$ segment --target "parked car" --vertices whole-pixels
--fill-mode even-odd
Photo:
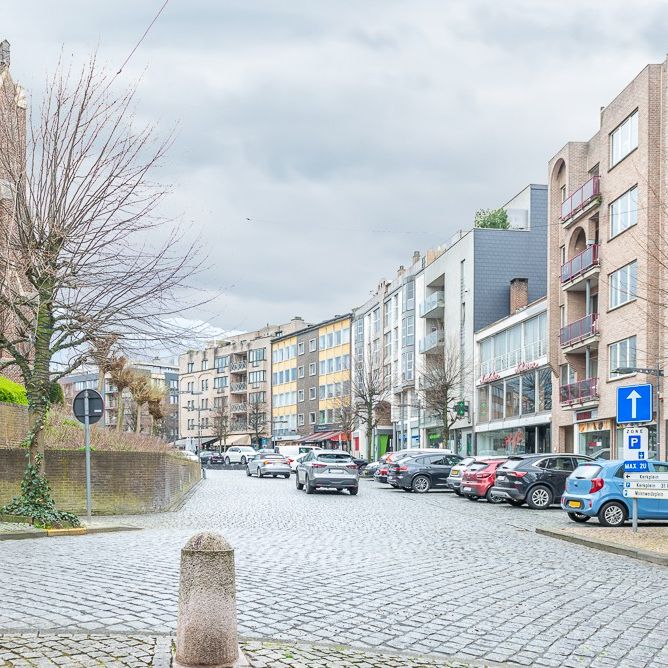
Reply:
[[[270,475],[275,478],[279,475],[289,479],[291,471],[287,458],[280,454],[272,452],[270,453],[259,453],[252,458],[246,465],[246,472],[247,476],[255,475],[259,478]]]
[[[580,523],[586,522],[596,516],[600,524],[610,527],[620,527],[631,517],[632,507],[632,500],[623,496],[624,482],[624,462],[620,460],[597,461],[582,464],[571,473],[566,482],[566,488],[561,499],[561,507],[572,521]],[[668,520],[668,500],[645,498],[638,498],[638,518],[642,520]],[[649,472],[668,472],[668,462],[649,461]]]
[[[388,477],[390,465],[388,462],[384,462],[378,467],[373,476],[375,482],[384,484],[388,482]]]
[[[528,506],[534,509],[547,509],[554,503],[559,502],[565,487],[567,478],[579,465],[595,461],[589,456],[560,453],[548,455],[542,454],[517,455],[511,456],[496,470],[496,479],[492,493],[504,499],[512,505],[521,506],[526,502]]]
[[[471,464],[476,461],[476,458],[469,456],[461,460],[457,465],[453,467],[447,480],[447,486],[454,491],[457,495],[461,495],[460,487],[462,475],[465,469]]]
[[[406,458],[415,456],[424,453],[432,453],[437,452],[450,454],[451,450],[429,448],[413,448],[409,449],[404,449],[387,453],[384,457],[384,465],[381,465],[378,470],[374,475],[374,480],[381,483],[389,483],[396,488],[396,481],[390,482],[389,477],[392,468],[394,464]]]
[[[431,489],[447,489],[447,480],[452,467],[462,461],[462,456],[451,454],[441,454],[437,452],[429,454],[421,454],[400,460],[393,465],[392,472],[396,477],[397,487],[410,491],[421,493],[427,492]]]
[[[368,465],[368,464],[367,460],[361,458],[357,458],[353,457],[353,460],[357,466],[360,473],[362,473],[364,470]]]
[[[218,452],[214,452],[209,456],[208,466],[219,465],[223,465],[225,462],[225,458],[224,454]]]
[[[217,453],[213,452],[215,451],[204,450],[199,453],[199,459],[202,465],[205,466],[209,464],[211,456]]]
[[[383,462],[379,461],[370,462],[364,469],[362,473],[363,477],[374,477],[376,472]]]
[[[232,446],[225,451],[225,464],[229,465],[231,463],[235,464],[237,463],[244,464],[257,454],[256,450],[250,446]]]
[[[304,489],[309,495],[319,488],[334,488],[339,492],[346,488],[352,496],[358,494],[359,475],[358,468],[350,454],[339,450],[320,450],[309,452],[298,465],[296,471],[296,486],[298,490]]]
[[[278,452],[287,458],[293,460],[297,459],[298,457],[314,450],[323,449],[319,446],[313,445],[277,445]]]
[[[488,460],[486,459],[479,459],[468,465],[463,471],[461,482],[461,494],[471,500],[477,500],[484,497],[488,503],[503,503],[504,499],[495,495],[492,490],[495,481],[497,468],[504,463],[505,459]]]

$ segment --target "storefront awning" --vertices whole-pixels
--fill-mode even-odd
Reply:
[[[337,442],[339,441],[339,436],[341,442],[347,442],[348,440],[347,436],[344,432],[338,431],[328,431],[326,432],[315,432],[298,440],[299,443],[323,443],[328,441]]]
[[[246,434],[240,435],[234,435],[227,438],[226,446],[240,446],[242,445],[247,446],[251,445],[251,439],[250,435]]]

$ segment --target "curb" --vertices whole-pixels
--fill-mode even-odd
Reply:
[[[668,555],[663,555],[659,553],[630,547],[612,542],[595,539],[576,536],[562,530],[537,528],[534,531],[539,534],[606,552],[616,554],[633,558],[664,566],[668,566]]]
[[[180,510],[190,499],[198,489],[205,479],[206,478],[200,478],[186,493],[184,496],[177,500],[162,512],[176,512]]]
[[[35,539],[62,536],[85,535],[91,534],[141,530],[143,528],[129,525],[123,525],[115,526],[110,526],[93,527],[89,528],[83,527],[60,529],[41,529],[9,533],[0,533],[0,541],[10,540]]]

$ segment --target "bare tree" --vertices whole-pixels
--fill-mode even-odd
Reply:
[[[344,383],[344,390],[341,395],[335,398],[334,403],[334,408],[335,420],[340,430],[344,435],[350,449],[351,435],[357,422],[357,418],[355,408],[353,404],[349,384]]]
[[[250,401],[248,409],[248,428],[254,435],[254,443],[259,447],[261,440],[261,435],[265,433],[267,422],[267,407],[265,402],[261,401]]]
[[[104,397],[104,386],[106,374],[110,372],[112,363],[114,359],[114,351],[120,338],[116,335],[110,335],[95,337],[91,342],[90,356],[98,368],[98,392]]]
[[[461,358],[458,341],[446,339],[443,348],[435,353],[425,355],[424,365],[419,375],[418,390],[421,402],[427,412],[435,416],[440,422],[443,441],[447,443],[450,436],[450,430],[458,418],[454,408],[458,400],[463,400],[462,390],[467,379],[468,368]]]
[[[132,394],[135,404],[135,429],[136,433],[141,433],[142,406],[150,401],[154,395],[150,378],[147,374],[137,370],[133,370],[131,380],[129,385],[129,389]]]
[[[355,417],[358,423],[364,425],[366,436],[366,457],[369,462],[373,454],[373,438],[374,430],[378,423],[379,418],[386,410],[387,398],[389,394],[389,379],[385,378],[379,355],[367,350],[362,358],[354,364],[352,379],[352,404]]]
[[[133,379],[133,370],[129,367],[127,358],[123,356],[116,356],[111,360],[109,370],[110,378],[116,389],[116,400],[117,404],[116,411],[116,427],[117,431],[124,431],[125,407],[124,391],[130,386]]]
[[[175,341],[182,332],[175,330],[174,319],[182,310],[185,282],[197,265],[198,248],[183,242],[177,229],[169,229],[155,211],[166,190],[151,179],[170,142],[158,140],[153,128],[140,128],[133,116],[134,88],[118,94],[112,90],[113,76],[98,69],[94,56],[77,75],[68,66],[61,66],[49,81],[40,112],[30,120],[26,134],[21,133],[20,110],[0,118],[0,172],[8,183],[1,203],[9,210],[8,244],[0,260],[0,311],[8,312],[16,327],[3,326],[0,332],[0,370],[14,364],[20,371],[29,399],[30,429],[28,440],[31,463],[43,449],[43,430],[49,406],[48,392],[51,382],[65,376],[90,358],[92,342],[102,337],[122,336],[125,346],[145,346],[149,340]]]
[[[218,404],[214,404],[212,418],[213,416],[214,433],[219,442],[221,452],[226,445],[231,431],[231,417],[228,403],[222,397],[221,400]]]
[[[164,419],[167,415],[167,393],[163,388],[153,385],[150,390],[147,402],[147,410],[152,419],[152,431],[153,435],[158,435]]]

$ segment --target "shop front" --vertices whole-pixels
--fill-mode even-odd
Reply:
[[[477,432],[476,437],[476,446],[477,456],[508,456],[521,454],[542,453],[550,452],[550,423],[531,426],[522,426]]]
[[[603,459],[622,458],[623,427],[617,424],[614,419],[608,418],[576,423],[575,427],[576,433],[577,453]],[[647,425],[649,440],[649,458],[657,458],[656,425]]]

